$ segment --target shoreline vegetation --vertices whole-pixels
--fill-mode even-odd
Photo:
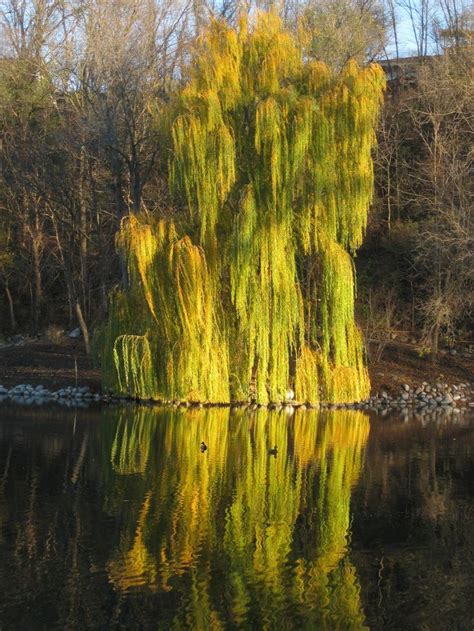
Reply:
[[[474,354],[469,347],[441,351],[439,362],[434,365],[428,358],[420,356],[416,345],[393,341],[386,348],[380,360],[371,362],[368,367],[372,386],[370,397],[360,402],[310,404],[293,400],[288,400],[263,406],[251,401],[234,402],[223,404],[189,401],[171,402],[141,400],[120,396],[102,390],[100,370],[92,368],[82,340],[64,337],[51,341],[46,338],[32,338],[17,336],[0,347],[0,402],[37,403],[57,402],[69,405],[87,405],[94,402],[110,403],[133,401],[150,404],[190,407],[267,407],[271,409],[342,409],[347,408],[373,410],[401,409],[421,412],[451,409],[474,408]]]
[[[199,15],[170,3],[163,14],[150,12],[149,2],[84,3],[67,18],[62,3],[26,3],[8,0],[0,18],[5,44],[0,55],[0,120],[3,131],[0,155],[0,337],[27,331],[33,336],[54,326],[74,328],[86,350],[63,365],[58,357],[57,385],[27,378],[34,368],[25,357],[22,370],[6,377],[3,390],[37,384],[61,397],[63,388],[99,390],[134,400],[223,402],[242,401],[268,406],[310,401],[338,405],[377,405],[392,399],[402,406],[463,401],[457,389],[472,379],[472,365],[452,371],[458,353],[472,357],[474,252],[472,198],[472,13],[459,5],[447,16],[442,0],[429,0],[429,19],[420,32],[408,4],[394,3],[410,18],[416,40],[425,43],[413,56],[388,58],[387,46],[401,16],[376,3],[341,2],[259,11],[257,5],[241,13],[237,6],[226,15]],[[361,24],[360,42],[342,36],[341,23],[349,36]],[[49,364],[39,360],[46,378]]]

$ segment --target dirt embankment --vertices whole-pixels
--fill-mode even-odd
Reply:
[[[9,387],[19,384],[42,385],[52,390],[68,386],[88,386],[94,391],[100,391],[100,372],[92,367],[90,360],[86,356],[82,340],[65,338],[58,342],[52,342],[44,340],[25,340],[19,344],[0,348],[0,384]],[[420,357],[415,346],[393,342],[387,345],[380,361],[369,366],[373,394],[385,390],[389,393],[397,393],[403,383],[416,387],[424,381],[431,383],[438,381],[451,384],[474,381],[474,354],[466,355],[459,353],[453,355],[449,353],[441,354],[437,364],[432,364],[429,359]]]
[[[462,383],[472,383],[474,379],[474,353],[458,352],[454,354],[442,350],[435,365],[429,358],[420,356],[419,348],[414,345],[397,342],[390,342],[386,347],[380,361],[369,365],[373,394],[385,390],[392,395],[399,392],[401,384],[407,384],[414,388],[425,382],[431,383],[440,382],[452,385]]]
[[[92,367],[91,363],[85,352],[82,340],[65,338],[59,342],[52,342],[45,340],[26,340],[15,345],[0,347],[0,384],[7,387],[23,384],[42,385],[52,390],[67,386],[88,386],[95,391],[100,391],[100,372]]]

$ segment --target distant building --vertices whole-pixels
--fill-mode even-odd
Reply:
[[[414,84],[416,80],[417,69],[424,58],[416,56],[411,57],[403,57],[399,58],[378,60],[378,63],[384,70],[389,88],[403,84]]]

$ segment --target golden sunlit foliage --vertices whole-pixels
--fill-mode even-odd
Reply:
[[[154,393],[148,382],[139,396],[219,402],[254,399],[261,403],[284,400],[287,389],[294,386],[298,400],[352,401],[362,399],[370,393],[361,337],[354,322],[354,273],[351,255],[362,243],[373,186],[371,151],[374,141],[374,127],[385,81],[378,65],[361,68],[350,61],[339,75],[333,75],[325,65],[306,58],[296,39],[284,30],[277,15],[262,13],[252,22],[243,19],[236,30],[221,21],[214,21],[198,41],[186,84],[171,106],[171,131],[170,186],[185,208],[177,221],[155,221],[135,216],[123,222],[117,242],[129,266],[130,287],[122,298],[135,306],[132,327],[123,318],[124,306],[113,299],[109,321],[100,337],[110,343],[101,350],[107,383],[125,393],[122,373],[125,354],[115,353],[115,369],[108,355],[115,335],[140,335],[148,338],[153,357]]]
[[[112,446],[111,461],[116,473],[109,489],[121,507],[124,479],[140,475],[141,487],[134,486],[137,499],[123,529],[120,548],[107,565],[109,576],[117,589],[127,592],[141,586],[160,593],[172,592],[174,599],[185,597],[168,628],[225,628],[228,617],[236,627],[245,628],[251,623],[259,628],[298,628],[302,619],[307,628],[365,629],[357,575],[347,556],[350,521],[350,497],[362,469],[363,450],[369,434],[369,420],[362,412],[297,412],[294,417],[261,409],[252,414],[224,409],[173,411],[171,419],[160,410],[143,408],[132,419],[125,410]],[[137,452],[149,454],[145,467],[136,469]],[[130,453],[130,462],[123,460],[120,470],[116,468],[117,453]],[[209,451],[201,455],[198,445],[205,436]],[[269,454],[268,446],[278,444],[278,457]],[[222,583],[216,593],[216,575]],[[168,467],[167,462],[178,462],[178,467]],[[114,500],[109,496],[109,508],[113,510]],[[132,441],[138,450],[128,450]]]

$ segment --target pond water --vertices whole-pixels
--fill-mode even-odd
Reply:
[[[294,415],[261,409],[252,413],[225,409],[176,410],[130,406],[74,410],[49,407],[34,409],[0,406],[0,629],[349,629],[473,630],[474,618],[474,417],[464,414],[426,418],[377,417],[358,411],[297,411]],[[209,449],[201,452],[201,440]]]

